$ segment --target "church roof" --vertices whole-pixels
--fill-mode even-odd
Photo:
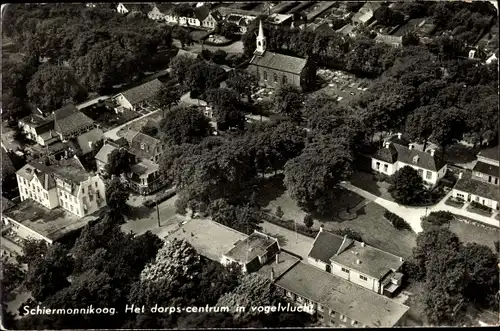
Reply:
[[[306,59],[290,56],[272,52],[267,51],[262,55],[255,55],[250,62],[250,65],[254,65],[267,68],[290,73],[297,74],[301,74],[307,63]]]

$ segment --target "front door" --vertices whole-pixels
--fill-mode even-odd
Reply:
[[[467,201],[470,202],[471,202],[471,196],[469,193],[468,196]]]
[[[331,266],[330,265],[326,265],[326,272],[331,273]]]

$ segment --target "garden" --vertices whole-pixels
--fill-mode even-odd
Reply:
[[[126,110],[121,113],[117,113],[113,110],[108,107],[106,107],[104,103],[98,103],[98,104],[85,108],[81,109],[82,113],[83,113],[99,124],[103,130],[107,130],[114,127],[121,125],[127,122],[140,116],[140,114],[136,112],[130,110]]]
[[[445,202],[445,204],[456,208],[462,208],[464,205],[465,204],[463,199],[458,199],[452,196],[450,196]]]
[[[467,212],[468,211],[481,215],[488,217],[490,217],[492,214],[492,210],[490,207],[486,206],[483,205],[473,200],[467,208]]]

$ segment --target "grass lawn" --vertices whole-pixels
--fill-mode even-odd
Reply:
[[[374,175],[363,171],[358,171],[352,175],[350,180],[351,184],[373,194],[389,201],[394,201],[394,200],[388,191],[390,184],[385,182],[378,181],[374,179]]]
[[[458,208],[462,208],[464,204],[464,202],[460,201],[456,201],[458,200],[451,196],[445,201],[446,206],[447,205],[449,205]]]
[[[464,164],[469,163],[476,160],[476,156],[480,149],[479,147],[474,148],[457,143],[453,145],[446,148],[445,158],[447,162],[454,164]]]
[[[357,210],[357,217],[351,220],[343,220],[338,217],[338,211],[344,211],[347,206],[354,208],[364,201],[362,197],[350,191],[344,190],[339,198],[332,202],[334,214],[319,217],[315,216],[315,221],[314,228],[318,228],[323,223],[326,230],[330,230],[342,228],[350,228],[360,233],[364,241],[368,244],[378,248],[400,256],[407,257],[411,255],[416,242],[416,234],[406,230],[401,231],[394,228],[383,216],[385,209],[373,202],[366,205]],[[283,219],[290,219],[302,223],[306,214],[289,195],[283,186],[282,181],[282,176],[275,176],[265,185],[261,186],[259,201],[269,212],[274,213],[277,207],[280,206],[284,213]]]
[[[467,223],[456,220],[452,220],[450,224],[450,230],[454,232],[459,237],[461,241],[465,243],[472,242],[488,246],[494,250],[495,249],[494,242],[500,239],[500,230],[487,227],[482,227]]]

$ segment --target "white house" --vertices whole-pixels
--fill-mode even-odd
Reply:
[[[495,147],[480,152],[477,156],[477,161],[471,173],[461,173],[458,180],[453,189],[453,197],[457,199],[469,202],[473,201],[495,210],[499,210],[500,190],[500,184],[499,149]]]
[[[59,206],[77,216],[82,217],[98,210],[106,205],[105,194],[105,184],[99,175],[87,172],[77,157],[61,161],[57,164],[47,166],[40,163],[34,162],[28,164],[16,172],[21,201],[31,199],[39,203],[48,209],[53,209]]]
[[[371,168],[375,171],[390,176],[394,174],[403,167],[409,166],[417,170],[427,187],[433,187],[445,176],[447,169],[445,161],[432,149],[428,152],[417,150],[411,142],[408,146],[386,141],[383,148],[377,151],[372,158]]]
[[[317,235],[308,256],[308,263],[322,270],[332,274],[375,292],[381,294],[392,296],[401,285],[403,275],[399,271],[403,263],[403,258],[381,250],[349,238],[346,236],[342,237],[324,230],[320,227],[320,231]]]
[[[118,105],[115,109],[116,112],[122,112],[125,110],[135,110],[142,106],[147,106],[151,100],[153,100],[159,91],[163,88],[163,84],[157,79],[155,79],[138,86],[113,96],[112,100]]]
[[[146,13],[148,12],[151,5],[151,4],[147,3],[135,2],[128,2],[126,3],[120,3],[118,4],[116,9],[118,13],[123,14],[127,14],[133,12],[141,12]]]

